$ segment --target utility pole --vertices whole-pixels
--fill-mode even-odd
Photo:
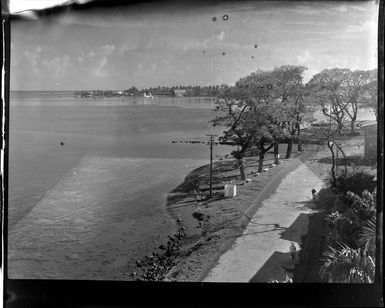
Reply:
[[[210,178],[209,182],[210,188],[209,198],[213,197],[212,196],[212,171],[213,153],[213,149],[214,137],[215,137],[219,135],[209,134],[207,135],[205,135],[210,137]]]
[[[213,145],[222,144],[219,142],[214,142],[214,137],[218,136],[219,135],[211,134],[207,134],[206,136],[210,137],[210,143],[209,141],[210,149],[210,177],[209,181],[210,191],[209,198],[213,197],[212,196],[212,184],[213,158]],[[184,141],[170,141],[173,143],[192,143],[197,144],[195,143],[202,144],[206,144],[207,146],[207,142],[205,141],[195,141],[189,140],[191,141],[186,140]]]

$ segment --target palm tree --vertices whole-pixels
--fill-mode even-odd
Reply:
[[[364,227],[363,225],[362,231],[359,237],[359,243],[364,246],[365,251],[370,252],[368,253],[373,253],[375,252],[376,244],[376,217],[373,217],[367,221],[365,225]]]
[[[329,246],[329,250],[325,251],[321,260],[322,264],[320,271],[321,278],[326,280],[331,283],[371,283],[374,281],[375,271],[375,259],[369,255],[366,251],[362,251],[359,247],[357,250],[351,248],[345,244],[341,243],[337,243],[342,247],[339,250]]]

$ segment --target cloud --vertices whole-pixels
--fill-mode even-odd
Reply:
[[[82,52],[81,57],[80,55],[77,59],[79,63],[82,63],[93,59],[96,54],[95,51],[89,51],[91,52],[86,53],[88,52]]]
[[[376,67],[375,62],[371,61],[369,58],[364,60],[359,56],[354,54],[347,54],[342,57],[337,57],[332,54],[322,54],[315,51],[308,50],[304,50],[303,52],[296,56],[296,64],[303,65],[309,68],[304,73],[304,79],[306,83],[314,74],[318,73],[324,69],[337,67],[338,68],[348,68],[353,70],[358,69],[362,69],[366,70],[370,68]]]
[[[208,48],[211,45],[213,45],[224,40],[226,34],[224,30],[216,34],[212,34],[209,38],[202,39],[200,40],[196,39],[190,40],[184,43],[182,49],[184,52],[189,50],[200,49]]]
[[[345,32],[352,33],[368,31],[376,31],[377,27],[377,23],[374,21],[363,21],[365,22],[361,22],[357,25],[348,25],[346,28]]]
[[[56,57],[52,59],[42,61],[42,68],[48,72],[48,73],[53,75],[53,76],[56,80],[65,77],[70,60],[70,58],[68,55],[64,55],[60,57]]]
[[[28,72],[34,75],[38,75],[40,72],[39,64],[40,58],[41,53],[43,49],[41,46],[38,46],[33,49],[29,51],[29,50],[24,51],[23,54],[23,58],[19,64],[24,69]]]
[[[316,16],[325,15],[338,15],[351,13],[353,10],[361,12],[368,10],[368,4],[373,4],[369,1],[361,3],[364,6],[355,5],[347,4],[349,5],[338,3],[340,4],[332,3],[313,3],[309,2],[309,4],[303,5],[297,5],[294,10],[298,13],[304,15]]]
[[[102,52],[106,55],[108,55],[112,53],[115,49],[115,46],[113,45],[102,45],[104,46],[100,46],[102,47],[100,48]]]
[[[109,58],[116,49],[115,45],[111,44],[106,44],[87,52],[83,51],[80,56],[77,57],[78,64],[85,70],[90,69],[93,76],[98,77],[107,77],[110,73],[110,69],[108,68]]]
[[[351,24],[346,26],[344,30],[332,36],[332,39],[344,40],[349,39],[361,39],[366,36],[367,37],[371,36],[376,39],[377,31],[377,22],[375,21],[369,20],[367,21],[360,22],[357,24]],[[367,33],[367,35],[364,34]]]
[[[330,24],[324,21],[316,21],[310,20],[312,21],[287,21],[286,24],[291,25],[298,25],[315,26],[325,26]]]
[[[100,57],[96,66],[96,67],[93,72],[93,75],[97,77],[108,77],[110,74],[110,70],[107,65],[108,63],[108,58],[112,53],[115,49],[115,45],[105,45],[100,48]]]
[[[223,40],[225,36],[225,32],[223,31],[221,31],[219,35],[216,36],[216,38],[220,41],[222,41]]]
[[[13,24],[11,59],[13,88],[53,88],[52,79],[57,77],[68,88],[114,88],[118,86],[140,85],[145,87],[151,85],[193,84],[231,83],[257,69],[269,69],[282,64],[298,64],[310,67],[306,74],[310,75],[327,67],[356,65],[364,68],[365,64],[371,64],[376,47],[375,41],[378,7],[371,2],[354,2],[354,7],[348,3],[316,2],[302,2],[289,3],[278,1],[270,3],[259,1],[221,5],[201,8],[185,13],[171,11],[139,8],[135,12],[124,10],[112,10],[94,13],[70,12],[48,22],[37,21]],[[229,21],[221,20],[224,13],[229,15]],[[218,18],[216,22],[211,21],[214,15]]]
[[[186,52],[185,51],[197,49],[207,48],[211,40],[210,38],[208,38],[201,40],[195,39],[188,41],[183,44],[182,51]]]
[[[312,57],[309,50],[304,50],[302,53],[297,56],[297,62],[301,65],[302,65],[308,62],[308,60],[312,58]]]

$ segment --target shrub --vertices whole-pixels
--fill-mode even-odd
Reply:
[[[371,193],[365,189],[360,197],[356,194],[355,194],[350,191],[346,193],[345,199],[352,216],[356,217],[360,222],[365,222],[376,215],[376,193]]]
[[[345,174],[339,175],[336,179],[335,183],[332,182],[332,186],[336,188],[339,191],[345,194],[349,191],[359,195],[365,190],[372,191],[376,188],[376,181],[374,181],[375,176],[361,170],[356,170],[358,171],[354,171],[346,176]]]
[[[360,225],[355,222],[354,218],[350,217],[349,213],[342,213],[335,211],[328,215],[327,215],[325,219],[329,230],[332,234],[332,242],[346,242],[349,246],[356,247],[356,240],[360,230]]]
[[[347,192],[345,199],[346,207],[340,211],[335,211],[327,215],[325,219],[330,232],[332,233],[334,241],[341,241],[346,243],[351,247],[355,248],[359,246],[360,243],[358,242],[362,228],[369,220],[374,218],[376,214],[376,193],[371,194],[367,191],[364,191],[361,197],[351,192]]]

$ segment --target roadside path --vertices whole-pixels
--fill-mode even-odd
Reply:
[[[286,274],[294,271],[294,264],[290,259],[289,247],[291,242],[295,242],[296,248],[300,250],[301,238],[306,233],[309,220],[309,214],[313,213],[314,204],[311,197],[311,192],[313,188],[318,191],[325,186],[323,180],[317,176],[299,159],[295,159],[292,166],[285,171],[282,177],[278,177],[270,183],[262,194],[270,193],[272,189],[276,188],[268,198],[257,198],[256,202],[262,202],[261,206],[253,216],[241,236],[237,239],[230,249],[221,255],[216,265],[211,269],[202,282],[267,282],[270,278],[283,280]]]

